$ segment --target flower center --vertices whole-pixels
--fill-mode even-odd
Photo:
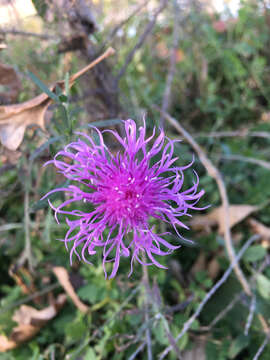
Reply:
[[[147,221],[151,211],[149,206],[154,200],[154,193],[151,189],[148,177],[143,174],[146,172],[141,169],[137,169],[133,175],[129,172],[120,169],[123,171],[119,171],[113,174],[108,173],[106,177],[97,185],[96,202],[100,204],[102,209],[108,216],[110,222],[123,223],[126,225],[135,226],[143,223]]]

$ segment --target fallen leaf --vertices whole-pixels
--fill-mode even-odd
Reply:
[[[193,275],[194,275],[198,272],[205,270],[206,264],[206,256],[205,252],[201,251],[199,255],[193,265],[191,269],[192,276]]]
[[[0,93],[0,103],[4,103],[5,104],[10,103],[16,101],[18,95],[20,90],[21,90],[21,82],[16,72],[13,67],[8,65],[2,64],[0,62],[0,84],[6,87],[7,88],[5,91]]]
[[[225,229],[224,222],[224,218],[226,215],[222,206],[216,208],[206,215],[202,215],[196,216],[190,221],[190,225],[196,229],[200,229],[209,228],[218,225],[218,230],[220,234],[224,234]],[[243,205],[231,205],[229,208],[229,214],[230,220],[229,218],[230,228],[231,228],[242,221],[252,213],[259,210],[259,206]]]
[[[8,337],[4,335],[0,335],[0,352],[5,352],[14,349],[17,345],[15,341],[8,339]]]
[[[28,125],[33,124],[37,125],[45,131],[44,116],[46,111],[48,107],[52,101],[47,94],[43,93],[42,94],[30,100],[20,104],[8,105],[4,106],[0,106],[0,140],[3,146],[4,146],[10,150],[14,151],[18,148],[21,143],[23,139],[25,130]],[[53,91],[53,88],[50,89]]]
[[[20,287],[23,294],[29,295],[37,292],[37,290],[34,283],[34,279],[32,275],[27,269],[22,266],[18,266],[17,264],[12,264],[9,268],[9,274],[14,280],[19,287]],[[38,305],[42,304],[42,301],[40,296],[36,296],[33,300],[34,303]]]
[[[270,112],[264,112],[261,114],[261,118],[262,122],[269,122],[270,120]]]
[[[57,278],[59,282],[60,283],[75,305],[81,312],[85,313],[89,311],[89,307],[87,306],[83,303],[81,301],[75,292],[73,287],[70,281],[69,276],[67,270],[63,267],[55,267],[54,266],[53,271]]]
[[[263,247],[268,248],[270,247],[270,227],[268,227],[256,220],[252,218],[250,219],[249,219],[248,223],[253,231],[257,234],[261,236],[261,240],[262,244]]]
[[[0,161],[4,164],[17,164],[18,160],[21,156],[22,155],[21,151],[12,151],[4,147],[1,150],[0,157]]]
[[[10,105],[0,106],[0,140],[3,146],[14,151],[18,148],[22,141],[27,126],[31,124],[39,126],[45,131],[45,124],[44,117],[48,107],[52,102],[52,100],[45,92],[36,97],[23,103]],[[69,86],[71,87],[77,79],[105,58],[113,54],[114,50],[110,47],[106,52],[81,70],[70,77]],[[49,88],[53,92],[57,86],[63,89],[64,87],[64,81],[60,81]]]
[[[14,314],[12,318],[16,323],[17,321],[18,326],[14,327],[9,338],[7,336],[3,335],[0,336],[0,352],[5,352],[15,348],[34,337],[40,330],[44,326],[52,319],[56,316],[65,303],[66,301],[66,294],[60,294],[56,299],[53,304],[41,310],[38,310],[30,306],[26,305],[22,305]]]
[[[210,278],[213,280],[216,278],[220,270],[220,265],[217,259],[217,255],[215,255],[210,262],[209,261],[207,268],[208,266],[207,272]]]

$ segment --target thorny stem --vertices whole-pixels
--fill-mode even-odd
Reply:
[[[150,293],[149,279],[148,272],[148,268],[147,266],[143,266],[143,274],[142,281],[144,286],[145,292],[145,322],[149,324],[149,313],[150,297],[149,299]],[[146,331],[146,339],[148,360],[152,360],[153,358],[152,351],[152,347],[151,334],[149,326],[147,326]],[[146,263],[146,259],[144,253],[143,256],[143,262]]]

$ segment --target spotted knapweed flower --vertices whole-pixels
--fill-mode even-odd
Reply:
[[[204,193],[203,189],[197,193],[199,178],[194,170],[195,178],[192,186],[186,190],[182,190],[184,179],[184,171],[192,165],[193,161],[186,166],[180,167],[173,165],[178,158],[173,156],[175,140],[171,140],[166,137],[162,129],[155,138],[155,129],[150,137],[146,138],[146,123],[137,130],[136,123],[132,120],[124,121],[125,135],[124,139],[115,131],[107,130],[101,132],[96,128],[92,129],[97,133],[98,142],[86,134],[77,133],[82,137],[66,146],[63,151],[59,151],[49,163],[53,163],[65,177],[73,181],[73,185],[52,190],[45,197],[55,192],[64,191],[67,199],[59,206],[55,208],[49,200],[50,205],[55,211],[56,222],[58,213],[65,215],[67,224],[69,228],[63,240],[67,248],[71,242],[70,257],[71,262],[74,254],[89,264],[88,258],[96,253],[99,247],[103,249],[103,266],[106,277],[106,262],[113,262],[110,278],[116,276],[121,256],[127,257],[131,256],[131,274],[133,270],[133,263],[135,259],[142,265],[155,265],[161,268],[166,268],[156,260],[155,255],[163,256],[171,253],[180,246],[171,245],[165,238],[169,233],[156,234],[155,226],[151,226],[149,220],[153,218],[171,224],[178,236],[181,237],[176,227],[189,228],[179,218],[188,214],[188,210],[201,210],[195,206]],[[110,151],[104,142],[103,135],[105,131],[111,133],[119,143],[121,150],[115,154]],[[89,211],[85,212],[79,209],[80,201],[89,204]],[[78,203],[78,210],[69,210],[70,204],[74,202]],[[63,160],[58,159],[63,156]]]

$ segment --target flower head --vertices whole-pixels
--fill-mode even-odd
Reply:
[[[197,192],[199,180],[195,172],[195,181],[189,189],[183,191],[184,171],[191,166],[193,162],[186,166],[180,167],[174,165],[178,158],[173,156],[175,140],[171,140],[165,137],[163,130],[155,137],[155,129],[150,137],[146,138],[146,123],[137,130],[136,124],[133,120],[124,121],[126,135],[123,139],[115,130],[104,130],[111,133],[119,143],[122,150],[114,154],[108,149],[104,142],[103,135],[98,129],[94,128],[99,138],[98,145],[89,135],[78,133],[82,137],[66,146],[63,151],[58,152],[53,160],[48,162],[54,164],[65,177],[73,181],[73,185],[52,190],[45,197],[55,192],[63,190],[66,194],[66,200],[56,208],[49,202],[55,213],[56,221],[58,214],[64,214],[69,228],[63,240],[66,246],[71,242],[70,261],[74,255],[88,263],[89,256],[94,255],[99,247],[103,249],[103,266],[106,277],[105,263],[114,262],[110,278],[116,276],[121,256],[131,256],[131,274],[133,270],[134,259],[143,265],[154,265],[164,268],[156,259],[155,255],[167,255],[179,247],[173,245],[166,240],[164,236],[171,233],[157,234],[153,226],[148,223],[151,217],[171,224],[178,236],[180,237],[177,227],[189,228],[179,218],[187,214],[190,209],[201,210],[195,206],[205,192],[202,190]],[[81,210],[69,210],[69,205],[74,202],[83,202],[89,205],[89,211],[85,212]],[[148,256],[147,264],[141,257],[143,253]],[[69,215],[73,215],[72,221]],[[63,156],[63,160],[58,159]]]

